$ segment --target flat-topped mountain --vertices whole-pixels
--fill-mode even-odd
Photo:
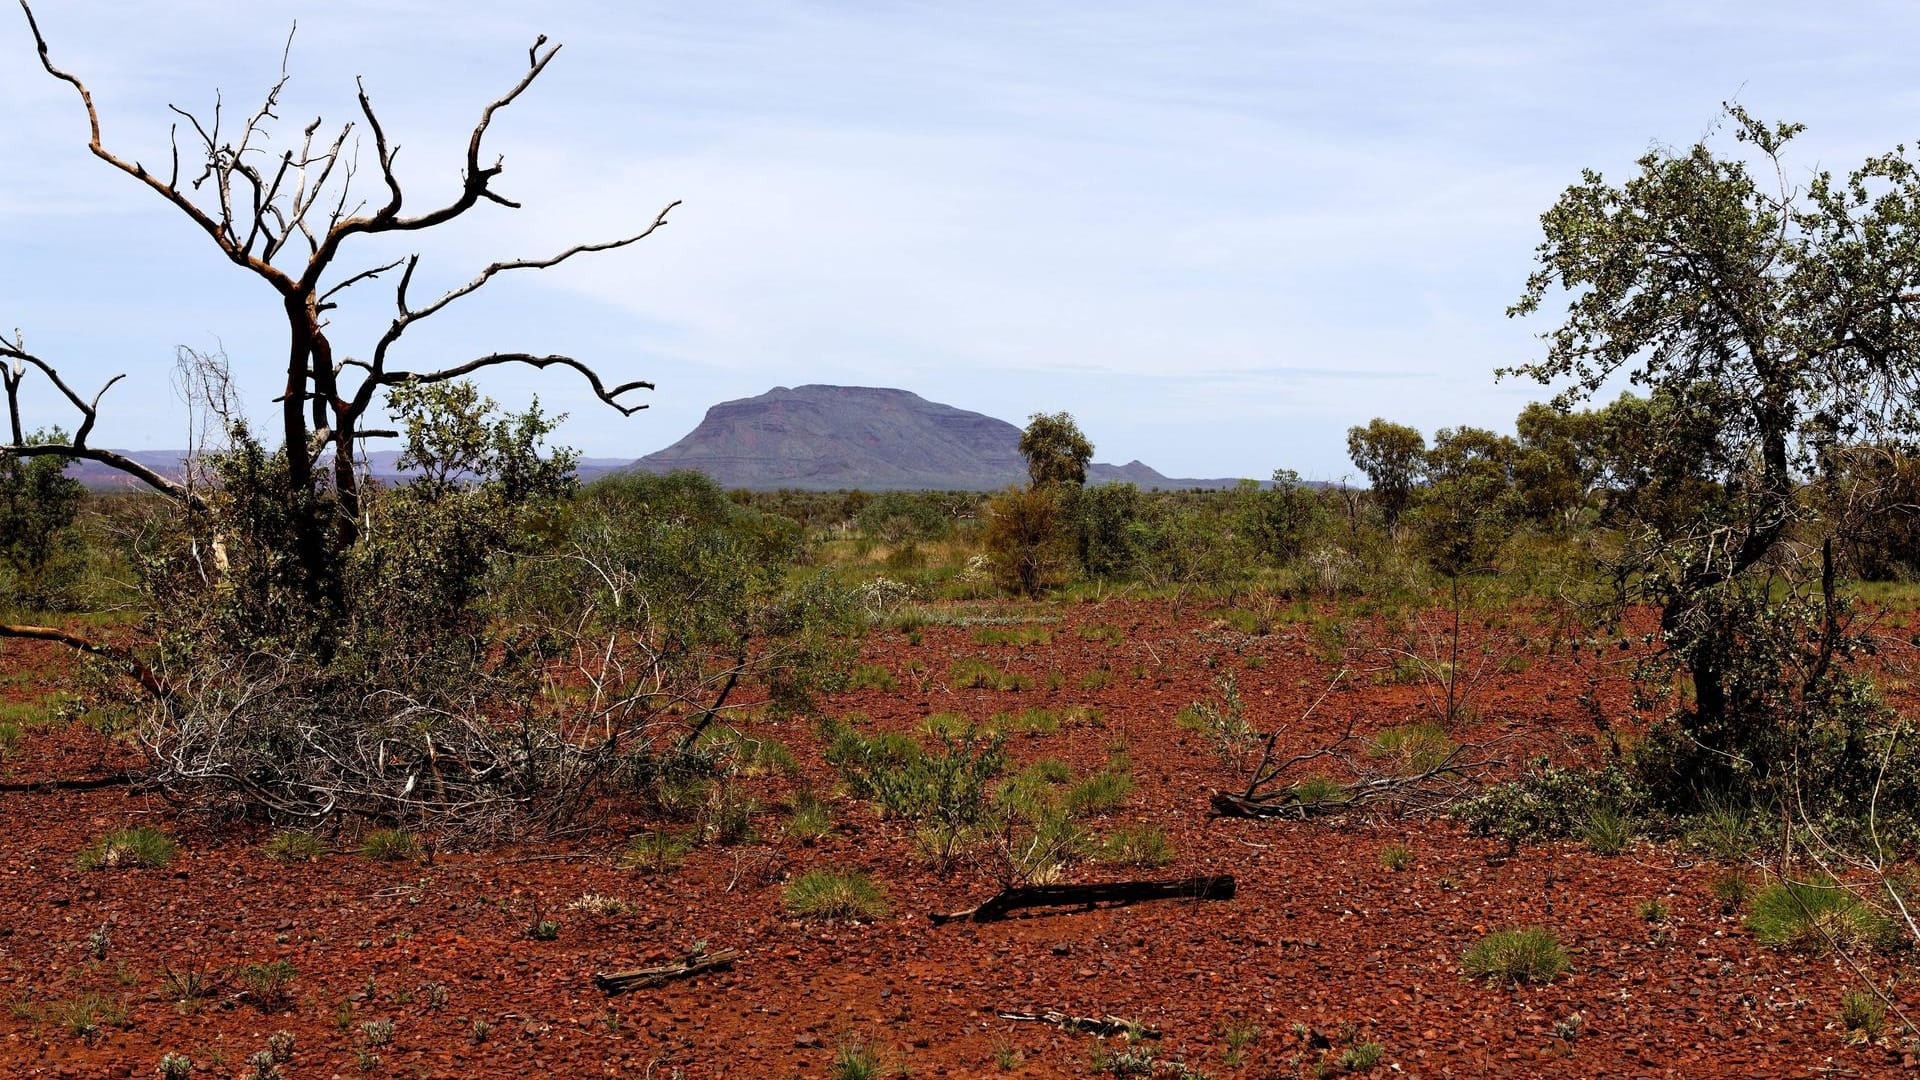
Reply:
[[[725,488],[991,490],[1026,481],[1028,470],[1018,448],[1021,429],[1006,421],[928,400],[903,389],[817,385],[777,387],[765,394],[714,405],[695,429],[673,445],[637,460],[632,467],[654,473],[686,468],[702,472]],[[1232,485],[1232,480],[1174,480],[1134,460],[1125,467],[1094,463],[1088,470],[1089,483],[1123,481],[1160,488]]]

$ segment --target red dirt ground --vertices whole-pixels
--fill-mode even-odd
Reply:
[[[1310,1076],[1353,1041],[1383,1044],[1377,1076],[1775,1077],[1912,1075],[1913,1060],[1886,1046],[1848,1046],[1837,1024],[1838,1002],[1853,977],[1839,960],[1763,950],[1709,892],[1715,868],[1676,846],[1645,843],[1607,858],[1570,843],[1523,847],[1515,857],[1445,821],[1328,824],[1208,819],[1208,789],[1231,781],[1204,739],[1174,721],[1181,706],[1210,695],[1217,670],[1233,670],[1256,728],[1292,723],[1285,745],[1306,749],[1355,720],[1363,733],[1423,715],[1425,690],[1351,678],[1304,724],[1294,723],[1334,674],[1299,625],[1252,637],[1166,605],[1112,602],[1036,610],[1059,621],[1049,645],[979,646],[966,626],[927,625],[915,645],[901,631],[873,632],[862,657],[895,673],[900,690],[847,692],[824,706],[829,715],[866,714],[877,728],[913,730],[927,714],[1083,704],[1104,710],[1100,722],[1012,739],[1016,763],[1047,755],[1089,770],[1124,743],[1137,787],[1097,828],[1147,821],[1166,829],[1179,854],[1159,876],[1232,872],[1240,888],[1232,902],[1167,903],[931,927],[925,913],[969,907],[995,889],[980,872],[934,875],[916,854],[911,829],[835,795],[833,834],[811,847],[779,839],[790,777],[763,781],[758,843],[696,849],[678,871],[649,877],[614,866],[626,829],[611,827],[579,838],[383,865],[344,853],[289,867],[261,855],[262,830],[219,828],[129,788],[0,792],[0,1031],[0,1058],[16,1076],[151,1076],[162,1052],[189,1054],[200,1076],[237,1077],[275,1029],[297,1036],[287,1077],[824,1077],[838,1043],[868,1038],[914,1077],[1089,1077],[1096,1038],[996,1017],[1000,1010],[1117,1014],[1163,1030],[1158,1053],[1216,1077]],[[1627,691],[1617,653],[1577,660],[1536,654],[1480,691],[1469,739],[1514,732],[1535,747],[1559,747],[1593,732],[1584,693],[1618,717]],[[1512,989],[1464,981],[1459,956],[1487,928],[1551,926],[1570,947],[1574,970],[1550,986]],[[780,905],[783,880],[812,866],[862,867],[887,888],[892,914],[874,923],[825,925],[791,920]],[[0,783],[88,778],[136,764],[132,751],[78,726],[33,729],[0,768]],[[167,998],[161,974],[281,959],[298,970],[287,1006],[266,1013],[227,986],[188,1012]],[[593,972],[667,961],[696,941],[744,953],[733,971],[612,998],[593,987]],[[80,871],[75,854],[102,831],[145,823],[174,833],[184,854],[165,870]],[[55,651],[8,642],[0,653],[0,699],[27,700],[55,684],[65,661]],[[944,676],[955,658],[978,655],[1034,678],[1034,690],[949,690]],[[53,1007],[89,991],[127,1004],[127,1019],[86,1040],[68,1033]],[[805,719],[759,725],[794,751],[806,781],[823,793],[833,782]],[[567,908],[584,892],[628,899],[632,913],[606,918]],[[1228,1023],[1261,1028],[1237,1067],[1222,1062]],[[530,941],[523,932],[537,907],[562,925],[555,941]],[[1402,873],[1381,866],[1381,847],[1404,841],[1416,860]],[[1666,927],[1649,926],[1632,909],[1656,897],[1671,909]],[[1125,632],[1117,643],[1084,640],[1073,629],[1098,622]],[[1084,863],[1068,879],[1104,880],[1136,873]],[[369,1049],[362,1024],[391,1020],[391,1043]],[[1104,689],[1078,689],[1082,675],[1105,664],[1115,676]],[[110,940],[104,960],[91,957],[87,937],[105,923]],[[1577,1038],[1554,1031],[1578,1013]]]

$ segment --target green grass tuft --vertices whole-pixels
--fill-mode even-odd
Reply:
[[[138,868],[155,868],[167,865],[179,854],[178,844],[168,835],[155,829],[143,827],[110,832],[91,843],[78,855],[77,864],[83,870]]]
[[[389,862],[409,861],[418,857],[421,851],[419,843],[411,833],[400,829],[380,829],[366,834],[358,851],[362,856],[376,862]]]
[[[1490,932],[1462,955],[1462,968],[1469,978],[1517,983],[1526,982],[1548,983],[1567,971],[1571,965],[1565,950],[1554,933],[1540,926]]]
[[[873,883],[864,871],[815,869],[801,875],[788,884],[782,898],[789,913],[797,917],[815,919],[876,919],[886,916],[888,909],[883,889]]]

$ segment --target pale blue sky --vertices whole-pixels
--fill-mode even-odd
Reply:
[[[495,257],[529,256],[636,228],[669,199],[685,199],[670,228],[639,246],[495,286],[409,335],[411,364],[508,348],[577,354],[613,378],[654,379],[653,408],[622,420],[563,372],[492,377],[484,385],[503,401],[541,400],[572,415],[562,437],[591,456],[638,456],[673,442],[713,403],[808,381],[893,386],[1020,423],[1034,410],[1073,411],[1105,460],[1141,459],[1171,475],[1264,475],[1283,465],[1326,480],[1349,473],[1343,430],[1378,414],[1431,430],[1463,422],[1504,428],[1540,387],[1493,380],[1491,369],[1535,356],[1539,329],[1503,317],[1528,271],[1540,213],[1585,165],[1621,178],[1651,143],[1688,144],[1711,126],[1723,99],[1812,126],[1794,162],[1840,169],[1920,133],[1920,90],[1911,62],[1920,9],[1909,4],[1718,2],[1604,5],[1560,3],[548,3],[306,2],[254,3],[43,1],[38,11],[57,60],[92,84],[109,145],[151,164],[166,159],[167,104],[251,106],[274,77],[288,24],[297,18],[283,136],[313,117],[351,118],[353,76],[362,75],[401,153],[401,178],[422,202],[457,183],[458,148],[479,106],[516,78],[536,32],[565,44],[550,71],[488,134],[507,171],[496,186],[527,208],[486,207],[424,245],[426,284],[454,285]],[[129,372],[107,399],[96,442],[144,449],[183,445],[185,420],[168,381],[174,345],[226,345],[254,416],[268,417],[281,341],[272,297],[152,194],[87,156],[79,102],[35,67],[23,19],[0,9],[0,322],[85,384]],[[336,320],[338,349],[363,353],[390,300],[376,287]]]

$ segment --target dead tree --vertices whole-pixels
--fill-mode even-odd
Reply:
[[[458,194],[449,201],[421,208],[410,205],[395,166],[400,148],[383,126],[364,83],[358,85],[359,118],[329,130],[316,117],[284,151],[267,149],[288,80],[284,50],[280,77],[234,127],[217,97],[210,114],[176,108],[170,159],[155,169],[107,147],[92,94],[83,79],[57,65],[30,5],[20,0],[42,66],[50,76],[73,87],[85,112],[91,154],[149,189],[194,223],[227,260],[263,282],[286,321],[288,336],[284,387],[276,399],[291,491],[328,493],[335,511],[331,529],[305,528],[293,553],[317,580],[326,580],[331,559],[354,542],[361,511],[362,482],[354,461],[356,441],[374,434],[364,423],[382,390],[412,382],[443,382],[504,365],[569,368],[585,379],[598,399],[627,415],[647,407],[630,396],[653,385],[640,379],[610,385],[590,366],[569,356],[500,351],[444,366],[413,368],[401,363],[394,350],[408,330],[474,294],[502,273],[552,268],[576,256],[634,245],[666,224],[675,200],[627,236],[573,245],[548,256],[493,261],[463,284],[428,299],[414,295],[419,254],[376,265],[355,265],[350,254],[363,238],[418,233],[453,221],[486,202],[511,209],[521,205],[495,189],[504,159],[485,155],[484,137],[499,112],[514,103],[552,62],[560,47],[541,36],[528,48],[525,65],[506,91],[484,105],[467,139]],[[11,341],[0,340],[0,385],[7,402],[7,428],[0,454],[78,458],[110,466],[190,508],[201,506],[201,496],[189,486],[91,442],[103,395],[123,376],[115,376],[90,397],[68,385],[52,361],[34,354],[17,331]],[[352,355],[336,347],[327,323],[350,289],[379,279],[394,281],[392,319],[382,334]],[[35,376],[47,380],[80,417],[66,443],[28,443],[20,409],[22,383]],[[371,139],[379,193],[370,201],[354,192],[361,164],[353,135],[361,127]]]

